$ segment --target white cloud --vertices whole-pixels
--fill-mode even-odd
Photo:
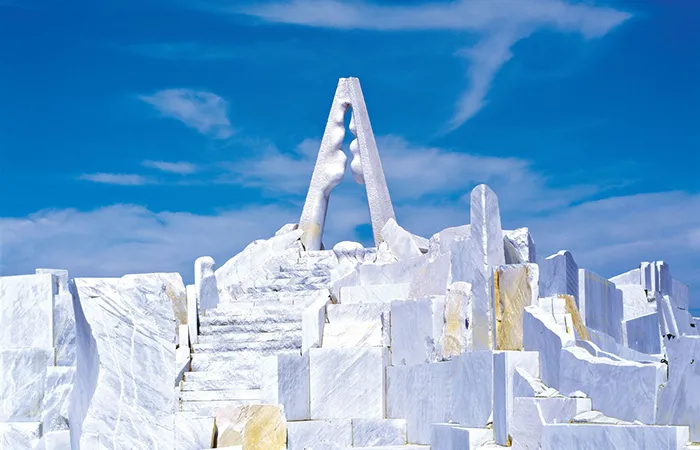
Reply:
[[[92,174],[83,174],[78,177],[78,179],[97,183],[130,186],[143,185],[152,182],[147,178],[137,174],[98,173],[94,173]]]
[[[142,165],[145,167],[152,168],[164,172],[178,174],[191,174],[197,172],[197,167],[195,164],[186,162],[177,162],[157,161],[147,160],[142,162]]]
[[[169,89],[156,92],[150,96],[139,96],[140,99],[156,108],[163,116],[173,118],[178,120],[202,133],[218,139],[226,139],[233,135],[234,131],[228,117],[228,102],[214,93],[189,89]]]
[[[600,37],[630,17],[628,13],[604,7],[595,7],[588,4],[573,4],[560,0],[464,0],[412,6],[404,5],[381,6],[362,2],[330,0],[293,0],[281,2],[271,2],[245,7],[230,7],[227,11],[251,15],[270,22],[339,29],[360,29],[382,31],[407,30],[446,30],[465,31],[478,36],[479,40],[473,47],[462,49],[458,54],[468,59],[469,67],[467,74],[469,86],[459,97],[454,114],[447,127],[448,131],[455,129],[477,113],[483,106],[490,87],[497,72],[511,57],[511,49],[515,43],[539,29],[553,29],[565,32],[576,32],[589,39]]]
[[[407,203],[428,197],[461,195],[469,192],[475,184],[487,183],[500,193],[501,200],[508,209],[518,212],[528,210],[544,211],[564,206],[604,190],[605,186],[576,185],[567,188],[555,189],[548,186],[548,180],[534,169],[527,160],[477,155],[438,148],[412,145],[402,137],[390,135],[376,137],[376,139],[392,200],[397,203]],[[305,139],[292,153],[285,153],[268,143],[261,145],[256,157],[222,165],[228,171],[218,181],[262,188],[270,193],[301,196],[306,194],[321,141],[314,139]],[[333,192],[346,192],[348,183],[353,183],[352,178],[348,176]]]
[[[283,224],[297,220],[301,210],[300,205],[253,206],[242,209],[221,211],[216,215],[199,215],[183,212],[153,212],[139,206],[115,205],[91,211],[61,210],[44,210],[25,218],[0,218],[3,239],[0,269],[1,274],[30,273],[37,267],[68,268],[74,276],[118,276],[122,274],[155,271],[179,271],[187,281],[192,279],[192,265],[197,256],[212,255],[220,265],[254,239],[270,237]],[[662,192],[609,198],[579,204],[544,217],[522,213],[503,222],[506,228],[529,226],[536,242],[539,256],[544,257],[561,249],[570,249],[579,265],[607,277],[632,269],[642,260],[664,260],[670,263],[673,277],[690,284],[694,304],[700,307],[700,273],[695,270],[700,264],[700,253],[692,245],[700,227],[700,195],[681,192]],[[415,200],[396,207],[398,221],[409,230],[427,237],[444,227],[469,223],[469,205],[461,200],[434,204]],[[359,240],[355,228],[368,222],[366,200],[360,195],[333,194],[324,239],[328,247],[341,240]],[[502,205],[502,213],[510,212]]]

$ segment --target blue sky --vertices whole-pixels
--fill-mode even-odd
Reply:
[[[443,228],[468,222],[468,192],[484,181],[499,195],[504,228],[530,226],[541,257],[569,248],[580,265],[608,277],[636,267],[641,260],[667,260],[675,278],[690,284],[694,305],[700,308],[700,127],[700,28],[700,2],[513,0],[433,2],[268,1],[179,1],[65,2],[0,0],[0,111],[1,273],[27,273],[40,266],[67,267],[74,276],[116,275],[145,271],[179,271],[190,281],[194,258],[208,253],[221,264],[252,240],[269,236],[284,223],[297,221],[338,77],[359,76],[400,224],[427,237]],[[343,239],[371,243],[364,191],[348,176],[333,192],[325,236],[326,246]]]

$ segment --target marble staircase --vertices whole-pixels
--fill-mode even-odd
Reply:
[[[301,253],[287,264],[271,271],[268,276],[238,288],[235,301],[221,303],[215,308],[200,314],[198,343],[192,346],[190,371],[185,373],[180,386],[180,411],[203,416],[212,416],[217,408],[233,405],[254,404],[260,402],[260,364],[263,357],[284,354],[300,354],[302,343],[302,314],[305,308],[320,296],[327,295],[330,278],[329,270],[337,262],[331,250]]]

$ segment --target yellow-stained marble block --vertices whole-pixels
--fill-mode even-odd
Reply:
[[[573,324],[576,334],[577,338],[581,340],[586,340],[590,341],[590,338],[580,313],[577,307],[575,299],[572,295],[561,294],[557,297],[565,299],[565,309],[568,314],[571,314]]]
[[[538,275],[537,264],[517,264],[497,267],[494,271],[494,281],[493,288],[495,328],[496,332],[495,345],[495,350],[522,350],[523,342],[523,311],[525,307],[535,303],[538,296]]]
[[[278,405],[244,405],[242,406],[232,406],[219,409],[215,414],[218,431],[217,445],[221,447],[228,446],[241,446],[242,450],[280,450],[286,448],[286,421]]]

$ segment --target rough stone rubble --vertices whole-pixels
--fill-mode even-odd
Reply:
[[[643,262],[629,272],[607,279],[580,267],[567,250],[539,259],[529,229],[502,230],[497,196],[482,184],[472,190],[468,224],[440,231],[428,239],[412,234],[397,223],[389,206],[374,215],[375,248],[344,241],[327,250],[307,249],[303,243],[320,244],[323,228],[286,224],[271,238],[254,242],[218,268],[212,257],[199,257],[194,264],[194,285],[185,286],[179,273],[130,274],[120,278],[70,278],[65,270],[37,269],[36,274],[0,277],[0,359],[4,369],[0,378],[0,449],[131,449],[196,450],[214,448],[316,450],[358,449],[437,450],[516,448],[558,450],[647,449],[700,449],[700,320],[688,314],[688,287],[672,277],[669,265],[662,261]],[[373,198],[371,178],[384,190],[384,176],[358,163],[351,167]],[[352,118],[371,135],[364,102]],[[360,147],[359,155],[379,156]],[[320,156],[315,172],[324,169]]]

